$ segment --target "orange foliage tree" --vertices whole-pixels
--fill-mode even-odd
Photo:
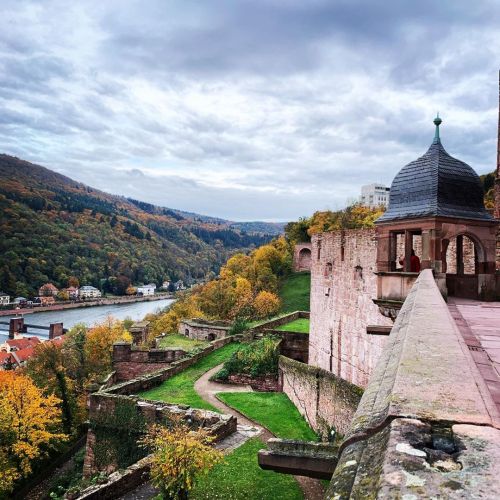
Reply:
[[[60,400],[53,395],[46,395],[32,382],[30,378],[20,373],[12,371],[0,371],[0,494],[7,495],[13,488],[15,483],[18,479],[27,477],[32,471],[32,464],[45,454],[46,450],[67,439],[66,435],[60,432],[61,414],[59,407]]]

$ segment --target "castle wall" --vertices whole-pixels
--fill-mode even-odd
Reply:
[[[377,285],[376,274],[376,247],[375,229],[358,229],[317,234],[312,237],[311,288],[311,317],[309,355],[309,364],[322,368],[360,387],[366,387],[371,374],[387,340],[385,336],[373,336],[366,333],[366,325],[392,326],[392,321],[381,314],[372,299],[376,297]]]
[[[279,363],[280,377],[283,391],[294,404],[312,428],[326,440],[331,436],[329,432],[333,429],[342,435],[346,434],[359,403],[362,395],[362,389],[324,370],[281,356]]]

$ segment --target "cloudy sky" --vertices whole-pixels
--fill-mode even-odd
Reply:
[[[357,196],[363,183],[389,182],[404,164],[424,153],[433,138],[433,117],[438,109],[442,117],[441,138],[447,151],[472,165],[481,174],[495,169],[500,55],[500,7],[497,1],[443,0],[248,0],[149,0],[49,1],[0,0],[0,151],[36,162],[97,188],[162,205],[237,220],[289,220],[326,208],[338,209]]]

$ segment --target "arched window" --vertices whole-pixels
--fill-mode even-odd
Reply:
[[[325,266],[324,276],[328,278],[332,276],[333,272],[333,265],[331,262],[327,262]]]

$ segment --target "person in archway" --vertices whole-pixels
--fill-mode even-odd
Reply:
[[[413,248],[411,251],[410,269],[410,273],[411,272],[419,273],[421,269],[420,260],[418,256],[416,256],[415,251]],[[404,267],[405,258],[401,257],[399,261],[400,264]]]

